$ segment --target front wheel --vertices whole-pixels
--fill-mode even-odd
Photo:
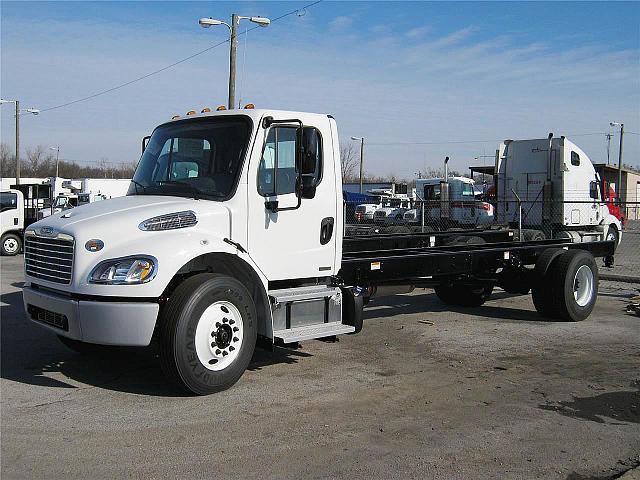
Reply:
[[[257,317],[254,303],[248,290],[236,279],[226,276],[204,273],[191,277],[178,286],[171,296],[162,313],[160,332],[160,355],[163,371],[178,386],[194,394],[205,395],[228,388],[237,382],[248,366],[254,351],[257,335]]]
[[[20,237],[13,233],[8,233],[2,237],[1,242],[1,249],[2,255],[9,256],[14,256],[20,252],[22,246],[22,242]]]

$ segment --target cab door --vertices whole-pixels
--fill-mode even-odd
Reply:
[[[314,181],[316,188],[314,197],[297,199],[296,186],[299,171],[296,162],[296,148],[301,136],[296,135],[299,125],[294,123],[274,124],[265,129],[260,125],[248,172],[248,253],[269,281],[323,277],[335,274],[336,256],[336,236],[342,232],[335,232],[338,203],[336,189],[332,142],[329,119],[315,116],[305,121],[304,115],[300,120],[305,124],[304,130],[314,129],[318,139],[315,155],[315,167],[312,172],[305,172],[306,181]]]

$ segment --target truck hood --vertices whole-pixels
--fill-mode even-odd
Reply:
[[[189,210],[194,211],[199,218],[199,213],[205,213],[204,203],[206,203],[206,216],[223,211],[228,216],[228,210],[217,202],[180,197],[139,195],[120,197],[84,205],[55,214],[33,224],[28,228],[37,230],[42,227],[48,227],[60,232],[82,237],[87,235],[91,237],[106,232],[112,233],[137,231],[140,223],[155,216]]]

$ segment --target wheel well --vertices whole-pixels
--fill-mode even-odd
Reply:
[[[186,279],[196,274],[206,272],[226,275],[237,279],[246,287],[255,303],[258,320],[258,334],[272,339],[272,327],[270,309],[267,294],[261,281],[254,269],[246,262],[235,255],[224,253],[209,253],[194,258],[180,268],[163,293],[162,298],[167,299],[176,287]]]

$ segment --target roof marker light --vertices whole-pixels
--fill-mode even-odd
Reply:
[[[180,118],[180,115],[175,115],[170,119],[174,120]]]
[[[255,109],[255,105],[253,103],[249,103],[244,106],[245,109]]]
[[[208,107],[206,107],[201,110],[201,113],[207,113],[211,112],[211,109]]]
[[[190,111],[189,111],[185,114],[188,116],[195,115],[196,113],[196,111],[192,110]]]
[[[221,105],[217,107],[216,110],[217,111],[221,111],[226,110],[226,107],[223,105]]]

